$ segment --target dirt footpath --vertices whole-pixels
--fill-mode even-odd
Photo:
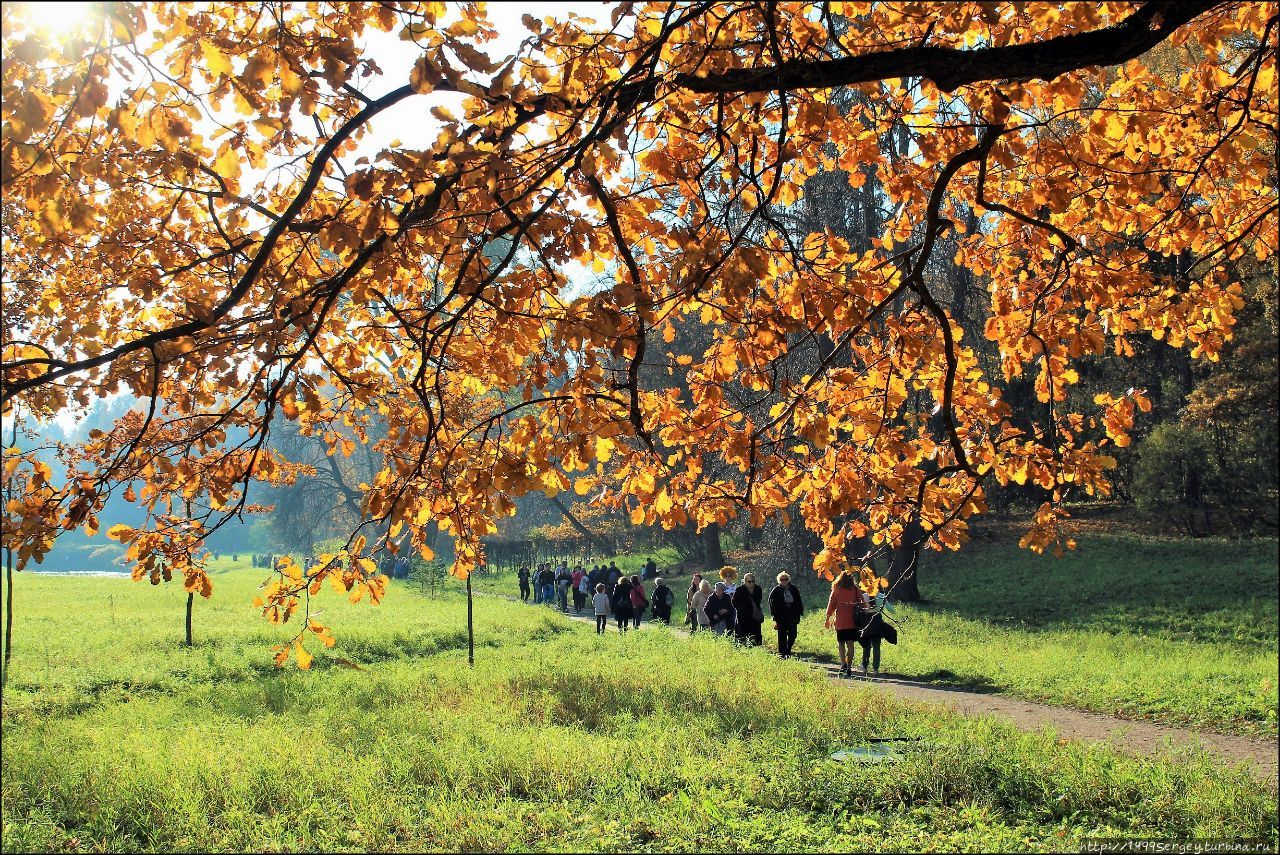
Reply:
[[[969,691],[961,687],[947,687],[914,681],[897,675],[883,674],[870,680],[840,678],[838,665],[797,656],[826,672],[829,678],[851,688],[875,687],[906,699],[942,705],[964,715],[992,715],[1007,719],[1020,728],[1033,731],[1050,724],[1063,738],[1106,743],[1128,753],[1155,755],[1165,752],[1167,741],[1175,745],[1199,744],[1230,762],[1247,764],[1257,778],[1277,789],[1279,747],[1275,740],[1228,735],[1114,717],[1071,708],[1025,701],[1007,695]],[[568,618],[594,624],[593,617],[568,614]],[[683,629],[671,628],[672,633],[688,635]],[[641,628],[653,626],[646,621]]]
[[[1021,728],[1033,731],[1050,724],[1063,738],[1106,743],[1126,752],[1153,755],[1165,752],[1167,740],[1176,745],[1197,744],[1233,763],[1247,763],[1257,778],[1276,788],[1278,749],[1277,741],[1191,730],[1144,721],[1119,718],[1066,707],[1041,704],[994,693],[982,693],[922,683],[892,674],[883,674],[868,681],[839,678],[837,665],[810,661],[811,665],[824,669],[832,680],[864,687],[870,685],[910,700],[939,704],[965,715],[993,715],[1008,719]]]

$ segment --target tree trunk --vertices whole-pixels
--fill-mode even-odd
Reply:
[[[194,598],[194,591],[188,593],[186,605],[185,626],[185,644],[188,648],[193,646],[193,635],[192,618]]]
[[[591,530],[581,523],[571,511],[562,503],[558,497],[549,497],[550,503],[554,505],[575,530],[585,538],[606,557],[612,557],[616,555],[616,548],[612,542]]]
[[[894,547],[891,553],[891,563],[888,574],[890,596],[899,601],[906,602],[922,602],[918,584],[918,577],[921,549],[925,536],[925,532],[918,522],[912,521],[905,529],[901,539]]]
[[[724,566],[725,562],[720,539],[720,527],[718,523],[712,523],[705,528],[700,536],[702,540],[704,565],[707,570],[717,570]]]
[[[790,573],[813,573],[812,559],[821,548],[821,543],[817,535],[808,529],[797,509],[793,514],[788,530],[788,552],[785,564]]]

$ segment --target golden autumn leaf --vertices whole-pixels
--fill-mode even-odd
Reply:
[[[334,642],[312,619],[312,596],[380,602],[388,592],[380,552],[429,553],[436,536],[452,537],[459,579],[486,562],[485,545],[533,490],[613,514],[619,524],[702,527],[783,520],[820,540],[813,569],[829,576],[855,541],[874,559],[899,546],[959,548],[992,490],[1011,483],[1048,498],[1023,542],[1038,553],[1068,542],[1062,507],[1079,496],[1105,496],[1124,469],[1114,448],[1138,443],[1160,399],[1099,384],[1107,364],[1144,359],[1151,343],[1184,350],[1198,370],[1226,354],[1252,299],[1234,279],[1277,258],[1275,52],[1252,48],[1275,31],[1266,4],[1118,4],[1102,15],[1087,4],[831,4],[841,24],[803,4],[618,5],[598,24],[521,15],[520,52],[505,60],[487,52],[496,29],[482,4],[316,4],[141,5],[95,50],[35,38],[37,12],[6,6],[3,177],[6,296],[2,408],[48,422],[118,391],[146,403],[65,453],[67,478],[33,456],[5,456],[7,515],[19,554],[39,562],[62,531],[95,529],[102,500],[120,485],[147,522],[110,528],[142,580],[177,576],[206,596],[202,541],[263,487],[284,496],[318,486],[335,501],[312,533],[340,538],[322,562],[279,560],[255,603],[266,620]],[[370,132],[411,115],[434,117],[431,131],[388,143]],[[399,27],[412,56],[396,67],[368,46]],[[279,664],[312,660],[294,640],[274,652]]]

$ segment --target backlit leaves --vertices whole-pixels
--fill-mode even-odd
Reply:
[[[1068,543],[1064,498],[1108,494],[1108,471],[1148,402],[1141,390],[1115,390],[1077,407],[1072,394],[1089,359],[1127,356],[1145,335],[1215,360],[1242,300],[1231,266],[1244,257],[1276,257],[1275,10],[1267,4],[1215,5],[1135,59],[1046,75],[955,84],[888,68],[841,86],[826,63],[917,45],[975,51],[1121,27],[1144,7],[1116,4],[805,4],[619,4],[601,24],[522,18],[527,40],[510,61],[485,48],[494,30],[478,4],[319,4],[107,5],[98,42],[57,43],[36,34],[29,13],[6,4],[0,157],[4,212],[4,407],[42,418],[124,389],[148,405],[70,455],[65,479],[34,458],[5,451],[12,491],[3,526],[23,562],[40,559],[60,530],[91,528],[109,490],[129,490],[148,511],[147,525],[107,533],[127,545],[136,578],[173,579],[208,596],[199,550],[211,527],[242,508],[252,480],[286,485],[315,472],[270,450],[271,431],[287,419],[343,461],[373,443],[385,465],[357,488],[371,542],[271,571],[255,604],[270,622],[298,630],[275,658],[311,665],[304,638],[334,644],[310,600],[328,594],[377,604],[387,591],[373,556],[394,544],[426,554],[430,526],[455,537],[457,576],[484,562],[483,541],[526,493],[575,491],[642,524],[707,526],[747,515],[754,524],[796,512],[822,542],[814,569],[830,576],[854,539],[883,554],[918,526],[934,548],[958,548],[991,483],[1040,486],[1048,496],[1023,544],[1038,551]],[[862,235],[794,225],[811,189],[829,173],[876,205]],[[356,150],[368,125],[405,102],[439,128],[378,151]],[[965,268],[986,321],[968,333],[933,269],[945,261]],[[399,80],[383,73],[370,39],[390,32],[421,51]],[[780,64],[814,75],[783,94],[770,87]],[[1010,391],[1026,380],[1033,405],[1015,414]],[[227,448],[233,426],[250,438]]]

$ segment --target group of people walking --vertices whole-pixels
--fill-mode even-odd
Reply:
[[[625,575],[612,563],[593,566],[589,571],[580,565],[571,570],[567,563],[538,565],[535,571],[524,565],[517,571],[522,601],[555,605],[567,614],[570,594],[575,615],[589,607],[596,619],[597,634],[605,633],[612,614],[620,632],[639,627],[644,614],[651,609],[654,620],[670,624],[677,596],[661,577],[655,578],[652,590],[646,590],[642,575]],[[791,656],[805,608],[800,590],[792,585],[789,573],[781,572],[767,598],[754,573],[745,573],[741,584],[736,583],[737,571],[728,566],[720,570],[716,583],[696,572],[686,593],[684,623],[691,632],[708,631],[720,635],[732,634],[741,645],[762,646],[766,609],[777,633],[777,651],[783,658]],[[835,630],[842,676],[853,677],[855,642],[862,647],[861,675],[879,674],[882,639],[897,644],[896,628],[884,620],[885,596],[882,592],[873,597],[864,591],[851,571],[844,571],[833,582],[826,609],[824,627]],[[650,558],[643,577],[656,574],[656,567]]]
[[[764,589],[757,583],[755,573],[746,572],[740,585],[736,583],[736,571],[729,566],[720,570],[720,581],[713,583],[698,573],[694,574],[687,595],[686,623],[692,633],[701,630],[723,635],[732,633],[743,645],[763,645],[762,629],[765,617]],[[783,658],[791,655],[804,605],[799,589],[791,585],[790,575],[784,572],[777,575],[775,587],[768,594],[768,609],[778,635],[778,652]]]
[[[654,619],[669,622],[676,598],[661,578],[655,578],[652,592],[646,592],[642,575],[624,575],[614,563],[595,565],[588,571],[582,564],[571,569],[566,561],[557,565],[547,562],[538,565],[535,571],[526,565],[518,568],[521,601],[557,606],[563,612],[569,612],[571,597],[573,613],[581,615],[590,597],[590,605],[597,617],[597,631],[603,632],[610,614],[616,617],[621,632],[631,625],[638,627],[644,612],[652,608]],[[656,565],[650,558],[643,575],[650,576],[656,573]]]

